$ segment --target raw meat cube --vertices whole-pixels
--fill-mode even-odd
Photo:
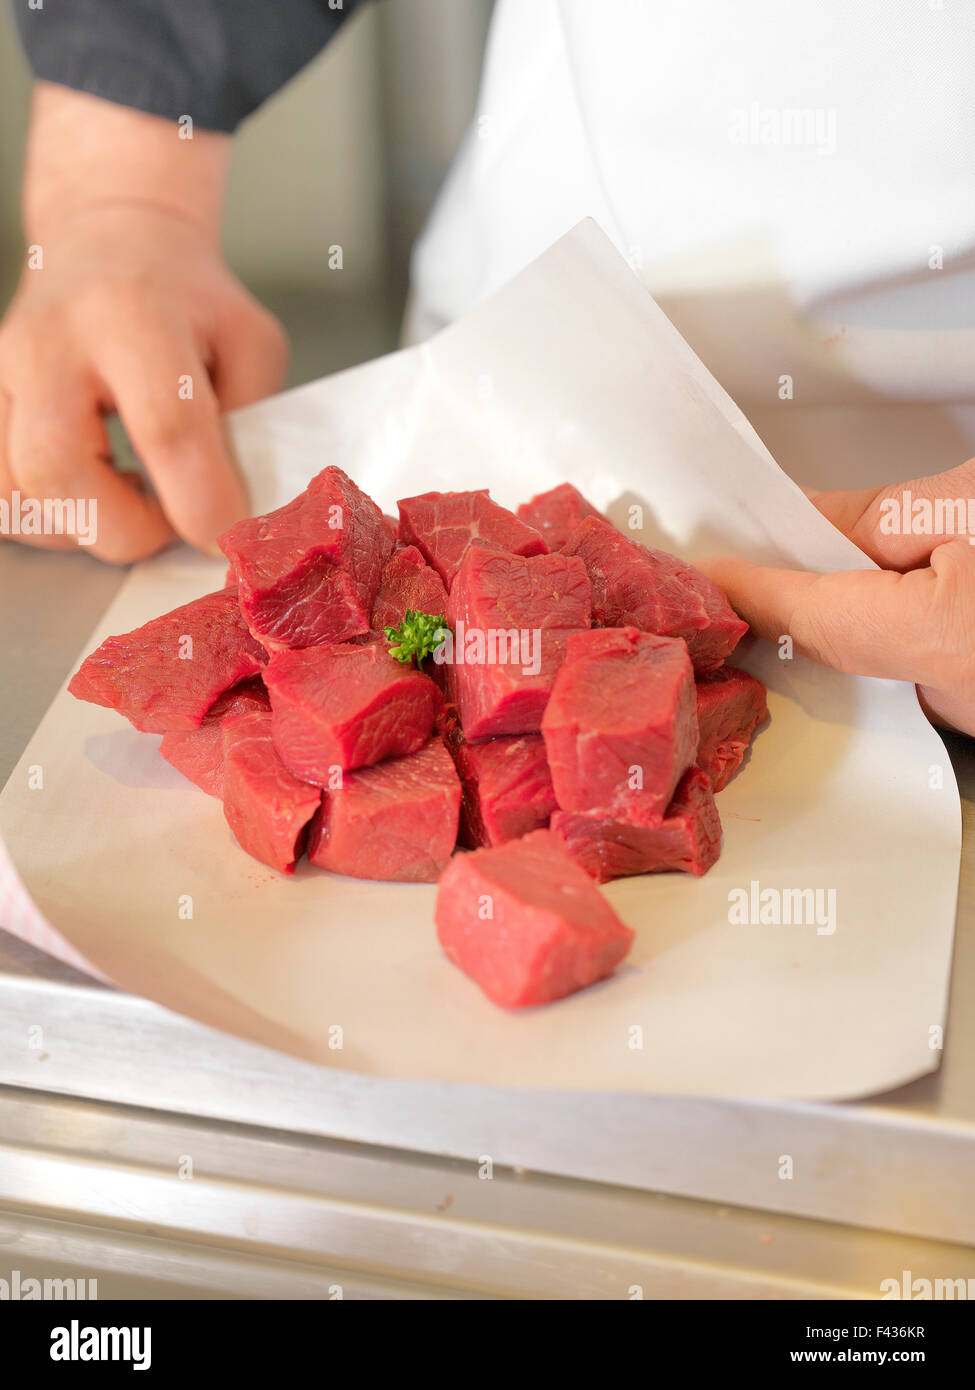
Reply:
[[[379,590],[372,610],[371,627],[381,633],[385,627],[398,625],[408,610],[439,616],[446,614],[447,592],[437,572],[427,565],[420,551],[414,546],[406,546],[396,551],[387,562],[383,570]]]
[[[468,633],[460,622],[446,647],[447,697],[456,704],[464,736],[470,740],[539,731],[557,673],[565,657],[566,645],[572,633],[547,628],[531,630],[527,635],[527,647],[511,641],[502,633],[493,638],[476,629]]]
[[[304,848],[309,823],[321,804],[322,790],[296,778],[286,769],[275,751],[271,735],[271,715],[263,710],[226,717],[222,726],[224,749],[224,812],[228,823],[240,846],[255,858],[284,873],[291,873]]]
[[[222,798],[224,777],[223,741],[221,727],[224,719],[232,715],[259,710],[269,711],[271,706],[261,678],[254,678],[229,689],[209,709],[199,728],[185,731],[170,731],[163,735],[159,748],[161,756],[207,794]]]
[[[463,789],[460,842],[467,847],[496,846],[547,826],[556,803],[543,740],[540,734],[497,737],[474,743],[466,741],[457,726],[447,731],[447,745],[452,752]]]
[[[633,936],[555,835],[544,829],[501,846],[455,855],[441,878],[435,913],[439,941],[450,960],[471,977],[494,1002],[507,1008],[545,1003],[586,987],[611,973],[629,950]]]
[[[684,638],[697,674],[718,668],[747,630],[747,624],[737,617],[721,589],[693,566],[668,553],[644,546],[620,534],[610,523],[596,516],[583,520],[566,543],[563,553],[581,556],[586,563],[592,586],[594,620],[606,628],[630,625],[658,635]]]
[[[741,763],[754,730],[768,715],[766,689],[761,681],[734,667],[722,667],[698,680],[696,690],[700,740],[696,763],[709,774],[715,793],[725,787]]]
[[[264,675],[271,699],[274,743],[283,761],[295,776],[327,787],[336,770],[345,771],[418,751],[429,739],[442,696],[430,678],[391,657],[382,640],[361,644],[324,644],[302,650],[274,654]]]
[[[559,808],[647,826],[660,823],[683,772],[694,762],[698,740],[694,679],[686,647],[683,640],[659,637],[629,628],[599,629],[570,635],[565,663],[558,673],[541,725]]]
[[[240,615],[235,590],[224,589],[195,600],[124,635],[110,637],[86,659],[67,687],[76,698],[119,711],[139,730],[149,732],[195,729],[221,694],[242,679],[260,672],[267,653],[251,636]]]
[[[471,542],[459,566],[451,588],[446,614],[451,627],[462,621],[467,629],[495,630],[552,628],[567,630],[589,628],[591,624],[592,594],[585,563],[580,557],[555,554],[540,554],[527,557],[503,552]]]
[[[709,779],[706,773],[696,766],[684,773],[660,826],[649,827],[556,810],[551,819],[551,828],[564,842],[572,855],[595,880],[604,882],[614,878],[664,870],[679,870],[700,876],[719,858],[721,826]]]
[[[345,774],[340,788],[326,790],[322,806],[309,832],[308,859],[322,869],[359,878],[408,882],[436,882],[448,862],[456,844],[462,790],[451,758],[440,738],[433,738],[418,752]]]
[[[555,673],[562,661],[567,632],[589,627],[591,598],[585,566],[579,558],[545,554],[527,557],[505,553],[474,542],[468,547],[455,576],[447,607],[447,618],[454,634],[445,651],[448,697],[456,702],[465,737],[473,739],[538,731]]]
[[[326,467],[295,500],[267,515],[241,521],[220,537],[219,544],[236,569],[241,610],[253,635],[270,650],[307,647],[325,641],[338,641],[367,632],[382,570],[394,543],[378,506],[337,467]]]
[[[564,483],[532,498],[530,502],[521,504],[517,509],[517,516],[542,534],[551,551],[559,550],[566,542],[577,525],[588,516],[601,516],[600,512],[570,483]]]
[[[487,489],[467,492],[430,492],[399,501],[399,538],[402,543],[416,545],[430,564],[437,570],[448,589],[469,543],[476,539],[485,545],[520,555],[544,554],[548,548],[541,535],[491,499]]]
[[[398,541],[399,527],[399,523],[398,518],[384,513],[383,520],[385,526],[394,543]]]

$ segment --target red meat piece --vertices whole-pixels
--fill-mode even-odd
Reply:
[[[439,941],[450,960],[472,978],[494,1002],[508,1008],[545,1003],[586,987],[611,973],[628,952],[634,937],[556,836],[543,829],[502,846],[454,856],[441,878],[435,913]]]
[[[161,756],[207,794],[222,798],[224,779],[223,741],[221,727],[224,719],[233,715],[258,710],[270,711],[270,703],[262,681],[256,678],[229,689],[217,700],[204,717],[199,728],[185,731],[170,731],[163,735],[159,748]]]
[[[283,761],[294,775],[327,787],[337,769],[345,771],[418,751],[429,738],[442,697],[431,679],[391,657],[384,643],[376,641],[365,644],[324,644],[304,650],[278,653],[271,657],[265,676],[271,699],[274,743]]]
[[[591,877],[602,882],[618,877],[668,870],[679,870],[700,876],[714,864],[720,854],[721,826],[709,778],[700,768],[695,767],[684,773],[660,826],[649,827],[556,810],[551,819],[551,829],[566,845],[572,855]]]
[[[435,568],[449,589],[468,545],[477,538],[482,544],[520,555],[544,554],[548,549],[540,534],[490,498],[487,489],[467,492],[430,492],[399,501],[399,540],[406,545],[416,545],[430,564]]]
[[[540,734],[496,737],[472,744],[464,740],[458,727],[448,732],[448,746],[453,754],[463,789],[460,841],[467,847],[496,846],[547,826],[556,803],[543,740]]]
[[[382,570],[394,543],[378,506],[337,467],[327,467],[313,479],[304,492],[285,506],[266,515],[242,521],[221,536],[218,543],[233,564],[238,579],[240,607],[251,631],[270,650],[307,647],[325,641],[338,641],[367,632]]]
[[[763,683],[742,670],[732,667],[723,667],[697,680],[696,692],[700,740],[696,763],[709,774],[715,793],[724,788],[742,762],[753,732],[768,715],[766,689]]]
[[[383,569],[379,590],[372,610],[371,627],[380,633],[385,627],[400,624],[407,609],[438,616],[446,613],[447,592],[437,572],[427,565],[420,551],[414,546],[407,546],[395,551]]]
[[[440,739],[434,737],[417,753],[344,775],[341,787],[327,792],[309,834],[308,856],[317,867],[358,878],[408,882],[436,882],[446,865],[456,844],[462,790],[450,756]]]
[[[680,640],[659,637],[630,628],[597,629],[569,636],[566,660],[558,674],[541,725],[559,808],[643,825],[660,823],[681,776],[696,756],[698,737],[693,673],[685,644]]]
[[[531,629],[548,628],[570,630],[591,627],[592,593],[585,564],[580,557],[555,554],[540,554],[527,557],[503,552],[471,542],[459,566],[451,588],[446,613],[451,628],[462,618],[467,629]]]
[[[693,566],[668,553],[648,548],[620,534],[609,522],[593,516],[581,522],[564,546],[563,553],[582,556],[592,584],[594,620],[605,627],[635,626],[642,631],[685,639],[696,673],[705,673],[720,666],[747,630],[747,625],[735,614],[722,590]]]
[[[227,821],[238,843],[253,857],[284,873],[293,872],[295,862],[303,852],[307,826],[321,804],[322,790],[292,776],[276,754],[271,735],[271,715],[263,710],[229,716],[221,725],[224,748],[224,810]]]
[[[124,635],[108,637],[84,662],[67,687],[76,698],[112,709],[126,716],[137,729],[148,732],[196,729],[220,694],[239,681],[261,671],[267,654],[249,633],[240,615],[235,590],[221,590],[193,601]]]
[[[523,557],[484,547],[478,542],[470,545],[457,571],[447,605],[447,619],[454,632],[447,664],[447,693],[456,703],[466,738],[473,739],[537,731],[564,649],[568,632],[589,627],[591,592],[584,564],[579,558],[548,554]]]
[[[559,550],[566,542],[577,525],[588,516],[601,516],[600,512],[570,483],[563,483],[518,506],[516,515],[541,533],[552,551]]]
[[[527,634],[527,651],[521,644],[521,637],[516,645],[502,635],[491,638],[479,628],[469,633],[461,620],[444,652],[450,658],[445,664],[447,697],[456,704],[464,735],[470,740],[539,731],[558,671],[565,657],[566,644],[573,633],[548,628],[529,630]]]

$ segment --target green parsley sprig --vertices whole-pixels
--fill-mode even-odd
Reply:
[[[400,624],[384,627],[385,639],[390,643],[389,654],[402,663],[411,663],[417,666],[439,646],[449,631],[444,615],[433,615],[412,610],[407,610]]]

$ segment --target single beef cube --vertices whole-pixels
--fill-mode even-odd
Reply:
[[[463,802],[461,810],[460,842],[467,847],[496,846],[547,826],[556,805],[543,739],[540,734],[497,737],[474,743],[464,740],[458,724],[448,724],[444,734],[447,746],[452,752],[463,789]]]
[[[567,630],[589,628],[591,624],[592,594],[585,564],[580,557],[549,554],[521,556],[486,547],[476,541],[470,544],[457,570],[450,592],[446,613],[449,626],[454,627],[461,619],[467,629],[527,631],[544,628]]]
[[[642,825],[660,824],[682,774],[695,759],[698,740],[694,676],[684,641],[659,637],[628,627],[620,629],[595,629],[569,636],[565,661],[555,678],[554,688],[541,724],[559,808]]]
[[[763,683],[742,670],[732,667],[723,667],[698,679],[696,690],[700,742],[696,763],[708,773],[715,793],[724,788],[742,762],[753,732],[768,715],[766,689]]]
[[[253,678],[226,691],[212,706],[197,729],[166,732],[158,748],[162,757],[207,794],[222,798],[224,777],[222,722],[232,715],[260,710],[269,711],[271,705],[261,678]]]
[[[544,554],[548,549],[541,535],[491,499],[487,489],[466,492],[430,492],[399,501],[399,539],[403,544],[417,546],[428,562],[437,570],[448,590],[470,541],[479,540],[484,545],[521,555]]]
[[[221,694],[239,681],[261,671],[267,653],[252,637],[242,619],[235,590],[223,590],[201,597],[124,635],[109,637],[86,659],[67,687],[76,698],[112,709],[126,716],[137,729],[148,732],[195,729]]]
[[[591,877],[601,882],[615,878],[665,870],[678,870],[700,876],[716,862],[720,852],[721,826],[709,778],[700,768],[695,767],[684,773],[662,822],[657,826],[646,826],[556,810],[551,819],[551,830],[563,840],[572,855]]]
[[[585,566],[579,558],[547,554],[520,556],[485,547],[478,541],[470,544],[457,571],[448,602],[447,617],[454,634],[447,648],[447,695],[456,703],[465,738],[472,739],[537,732],[570,632],[590,626],[591,592]]]
[[[566,645],[572,633],[550,628],[532,629],[515,640],[503,630],[491,635],[478,628],[468,632],[461,619],[444,647],[447,698],[456,705],[464,736],[469,740],[539,731],[558,671],[565,657]]]
[[[387,562],[383,570],[379,590],[372,610],[371,627],[381,633],[385,627],[398,625],[408,610],[439,616],[446,614],[447,592],[437,572],[427,565],[420,551],[414,546],[406,546],[396,551]]]
[[[383,522],[390,536],[395,544],[398,540],[399,528],[399,523],[398,518],[384,513],[383,516]]]
[[[309,823],[321,804],[321,789],[293,776],[281,761],[274,747],[271,732],[271,715],[263,710],[229,716],[222,723],[224,751],[224,810],[227,821],[238,843],[253,857],[284,873],[291,873],[304,848]]]
[[[440,738],[435,737],[416,753],[343,775],[341,786],[328,790],[309,833],[308,852],[310,861],[323,869],[357,878],[406,882],[436,882],[449,860],[456,843],[462,790],[451,758]]]
[[[596,516],[582,521],[565,544],[563,553],[578,555],[585,561],[592,586],[594,620],[603,627],[634,626],[645,632],[685,639],[696,673],[700,674],[716,668],[726,659],[748,627],[735,613],[721,589],[693,566],[668,553],[646,547],[622,535],[610,523]]]
[[[556,836],[545,829],[500,846],[454,856],[441,878],[435,913],[438,938],[449,959],[472,978],[494,1002],[507,1008],[546,1003],[583,988],[610,974],[627,953],[634,937]]]
[[[319,473],[296,499],[272,513],[240,522],[218,538],[221,548],[234,565],[238,581],[240,607],[251,631],[270,651],[306,647],[327,641],[339,641],[368,631],[382,569],[395,544],[378,507],[340,468],[330,466]]]
[[[394,659],[382,641],[361,644],[325,644],[302,650],[274,654],[264,674],[271,699],[274,742],[283,761],[295,776],[328,787],[334,774],[418,751],[429,739],[442,697],[431,679]]]
[[[551,551],[557,551],[565,544],[575,527],[588,516],[601,516],[600,512],[570,483],[563,483],[543,493],[537,495],[517,508],[517,516],[542,534]]]

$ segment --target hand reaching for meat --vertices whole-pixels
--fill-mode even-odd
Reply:
[[[843,672],[915,682],[924,709],[936,723],[975,735],[975,549],[966,530],[968,510],[975,508],[975,458],[950,471],[906,483],[858,491],[834,491],[809,495],[818,509],[881,567],[881,571],[855,570],[823,575],[762,567],[736,558],[719,557],[699,566],[726,590],[733,606],[761,636],[774,640],[788,633],[800,651]]]
[[[203,131],[184,141],[176,124],[43,83],[35,93],[24,196],[28,260],[17,293],[0,328],[0,499],[72,499],[97,500],[97,531],[91,551],[119,564],[153,553],[178,535],[200,547],[211,548],[218,534],[246,513],[246,498],[221,436],[220,412],[278,390],[284,374],[286,347],[279,325],[240,285],[222,262],[219,246],[219,206],[228,146],[226,137]],[[112,466],[104,416],[116,410],[155,487],[155,497]],[[28,542],[60,548],[78,543],[68,535],[25,535]]]

